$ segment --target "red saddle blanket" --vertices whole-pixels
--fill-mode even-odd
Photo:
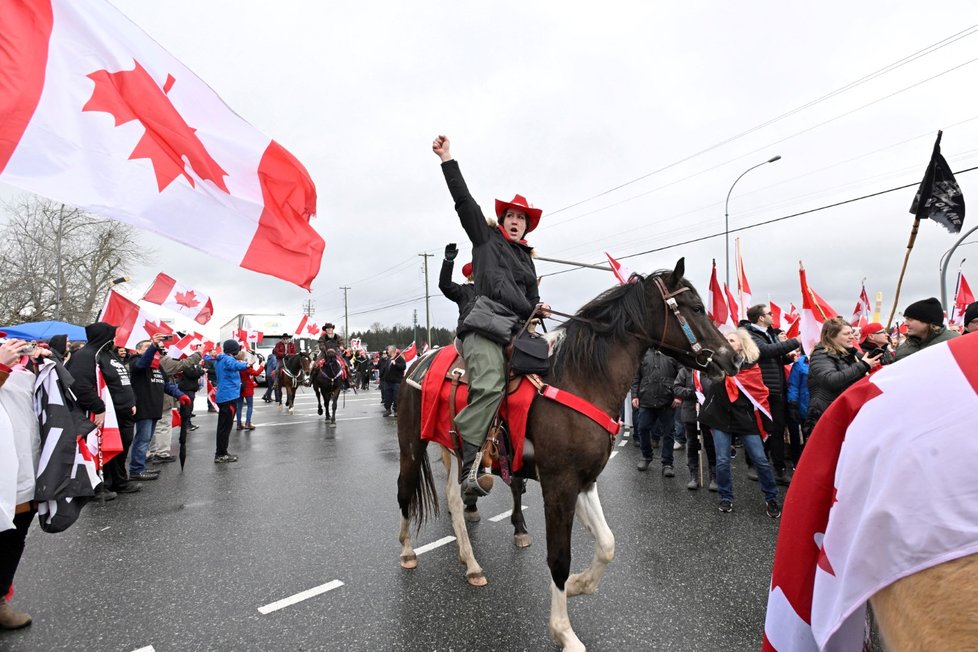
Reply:
[[[457,443],[452,441],[448,399],[452,388],[451,380],[447,375],[458,356],[456,349],[450,345],[439,350],[422,382],[421,415],[421,438],[440,444],[453,450]],[[537,391],[526,378],[522,378],[517,388],[506,396],[500,410],[500,415],[506,422],[513,453],[512,471],[518,471],[521,467],[529,409]],[[456,411],[460,412],[467,403],[467,385],[459,383],[456,392]]]

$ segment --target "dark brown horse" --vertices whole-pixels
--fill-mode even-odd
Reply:
[[[311,374],[312,380],[312,386],[317,399],[318,414],[323,416],[325,407],[326,418],[330,426],[336,425],[336,418],[338,398],[343,387],[343,368],[334,350],[330,349],[322,359],[323,363],[321,367],[314,361]]]
[[[717,376],[736,373],[740,362],[708,317],[702,299],[684,278],[684,262],[681,258],[672,272],[665,271],[610,289],[580,309],[574,317],[551,334],[550,372],[545,380],[553,386],[582,397],[616,420],[645,349],[657,347],[682,363]],[[527,437],[534,449],[534,462],[526,472],[541,483],[546,521],[547,559],[552,579],[549,633],[556,643],[571,651],[585,649],[570,625],[567,609],[567,596],[593,593],[614,553],[614,536],[605,521],[595,483],[609,458],[613,441],[606,430],[584,415],[538,395],[530,408]],[[410,537],[410,520],[415,519],[418,529],[429,514],[438,512],[438,503],[426,448],[427,442],[420,439],[420,391],[402,382],[399,399],[398,430],[401,463],[398,484],[398,501],[401,513],[401,567],[411,570],[418,565]],[[458,483],[449,480],[447,498],[453,525],[469,583],[478,586],[487,583],[481,568],[473,555],[464,520]],[[592,564],[581,573],[570,575],[572,526],[575,515],[596,538]],[[513,512],[523,516],[517,502]]]
[[[290,414],[294,414],[294,401],[296,392],[299,386],[308,384],[311,367],[311,361],[307,352],[284,356],[279,370],[277,384],[286,394],[285,406]]]

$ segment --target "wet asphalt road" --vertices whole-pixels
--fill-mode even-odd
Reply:
[[[46,534],[33,524],[16,581],[15,605],[32,613],[35,623],[25,630],[0,634],[0,650],[172,651],[206,650],[557,650],[548,637],[549,587],[540,486],[531,482],[524,500],[532,547],[515,549],[509,520],[489,521],[510,508],[510,492],[498,488],[479,503],[483,521],[469,526],[473,547],[490,583],[483,589],[467,586],[454,542],[421,553],[417,570],[404,572],[398,564],[396,485],[398,462],[395,420],[383,418],[377,389],[348,397],[334,429],[315,415],[315,398],[309,390],[300,395],[294,417],[258,401],[254,431],[232,431],[230,451],[242,457],[237,464],[213,465],[215,417],[197,404],[199,430],[191,434],[187,469],[171,463],[140,493],[86,507],[79,521],[64,534]],[[677,477],[662,478],[657,460],[647,474],[635,470],[638,453],[629,440],[619,447],[598,482],[606,518],[616,537],[616,555],[596,595],[572,598],[568,609],[576,633],[591,651],[656,650],[758,650],[778,524],[765,516],[763,500],[756,483],[747,481],[741,455],[734,461],[735,513],[719,514],[716,493],[686,490],[685,451],[676,451]],[[453,535],[443,497],[444,471],[432,457],[442,514],[413,538],[416,547]],[[579,525],[574,531],[572,571],[580,571],[591,560],[592,539]],[[263,615],[259,609],[308,589],[338,587]]]

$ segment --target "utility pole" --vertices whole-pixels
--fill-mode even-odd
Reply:
[[[344,338],[347,342],[349,338],[348,321],[348,290],[351,289],[349,286],[343,286],[338,289],[343,290],[344,294]]]
[[[433,256],[433,254],[422,253],[418,255],[424,258],[425,293],[426,319],[426,342],[430,347],[431,339],[431,333],[429,295],[428,262],[428,258]]]
[[[417,330],[418,324],[417,311],[415,308],[413,311],[413,340],[416,344],[417,336]]]
[[[315,302],[313,299],[309,299],[303,302],[303,312],[308,318],[314,315],[316,311]]]

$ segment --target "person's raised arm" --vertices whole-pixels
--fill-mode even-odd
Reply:
[[[470,193],[460,171],[458,164],[451,156],[449,139],[443,135],[439,135],[433,140],[432,151],[442,160],[442,169],[449,189],[455,204],[456,212],[465,231],[471,242],[477,246],[487,241],[491,232],[481,209]]]

